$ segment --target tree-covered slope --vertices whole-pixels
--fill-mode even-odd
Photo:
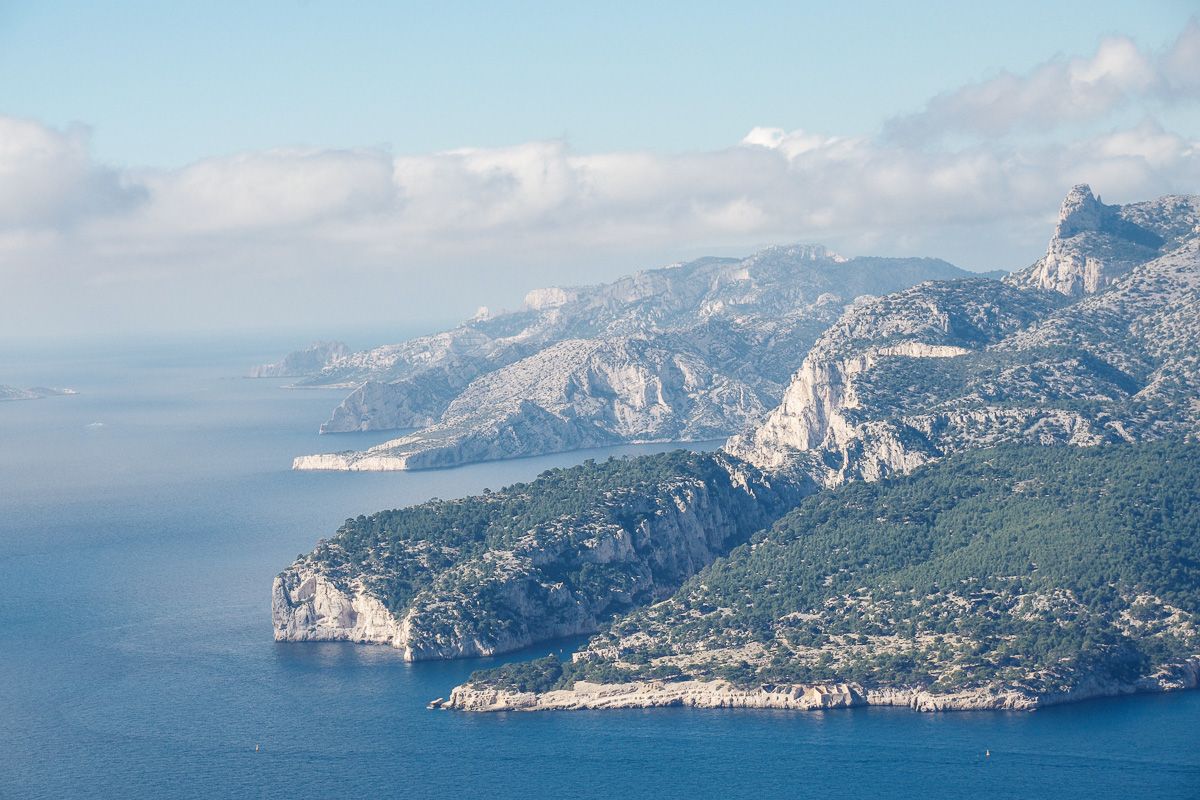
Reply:
[[[531,482],[459,500],[434,500],[408,508],[349,519],[334,536],[284,570],[275,581],[273,611],[277,640],[345,640],[386,643],[403,650],[408,659],[448,658],[502,652],[558,636],[595,631],[616,613],[666,597],[691,575],[793,507],[801,491],[787,482],[772,483],[756,470],[726,455],[680,452],[601,462],[547,471]]]
[[[898,479],[849,485],[808,498],[793,512],[693,577],[670,600],[624,616],[569,663],[547,660],[475,674],[473,688],[525,692],[569,688],[575,681],[724,680],[741,687],[848,682],[863,690],[905,687],[936,695],[975,691],[1039,698],[1124,691],[1147,685],[1200,656],[1200,445],[1157,443],[1079,448],[1011,446],[967,452]]]

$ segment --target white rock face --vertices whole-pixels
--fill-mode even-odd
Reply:
[[[555,287],[536,289],[527,293],[524,299],[525,306],[529,309],[537,311],[563,306],[577,298],[577,293],[571,290]]]
[[[272,612],[276,641],[296,641],[315,640],[389,644],[395,647],[404,647],[405,639],[401,625],[378,599],[362,591],[342,591],[318,571],[299,569],[278,576],[272,586]]]
[[[904,707],[923,712],[979,710],[1028,710],[1103,696],[1193,689],[1200,685],[1200,659],[1195,659],[1131,683],[1090,680],[1072,691],[1037,695],[1015,690],[978,690],[936,694],[920,688],[867,688],[855,683],[829,684],[795,684],[742,688],[723,680],[645,681],[604,685],[579,680],[572,688],[541,693],[504,691],[489,687],[478,687],[468,683],[455,687],[442,708],[476,712],[648,708],[678,706],[701,708],[747,708],[803,711],[866,706]]]

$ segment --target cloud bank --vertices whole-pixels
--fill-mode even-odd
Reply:
[[[343,285],[352,279],[364,295],[383,287],[397,316],[443,302],[447,316],[494,299],[461,288],[511,287],[514,294],[547,277],[563,282],[604,276],[567,266],[607,264],[607,274],[619,274],[664,254],[792,240],[822,241],[851,252],[939,254],[973,267],[1020,267],[1014,256],[1035,253],[1065,188],[1085,180],[1113,201],[1200,190],[1200,142],[1163,128],[1148,111],[1136,125],[1104,127],[1108,114],[1142,104],[1192,103],[1200,94],[1200,25],[1193,21],[1167,51],[1149,53],[1123,37],[1103,40],[1091,56],[1050,60],[1024,75],[1006,74],[938,96],[917,114],[892,121],[879,137],[840,137],[760,126],[723,150],[674,154],[644,152],[576,153],[563,140],[399,156],[382,149],[315,150],[278,149],[207,159],[171,170],[122,169],[98,163],[89,154],[87,128],[56,130],[33,121],[0,117],[0,287],[41,304],[99,297],[118,305],[121,292],[150,325],[156,304],[168,318],[254,314],[267,324],[293,311],[307,293],[338,285],[347,304],[357,296]],[[1083,122],[1098,123],[1082,135],[1054,136],[1054,130]],[[213,288],[222,285],[255,299],[237,304]],[[976,137],[951,148],[940,140],[961,133]],[[561,266],[559,270],[522,271],[530,263]],[[1030,130],[1047,134],[1033,139],[1008,135]]]

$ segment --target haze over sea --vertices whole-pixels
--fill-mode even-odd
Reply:
[[[0,383],[73,387],[79,396],[0,404],[0,798],[314,797],[397,796],[421,798],[930,797],[1029,798],[1194,798],[1200,795],[1200,692],[1111,699],[1027,713],[923,713],[877,708],[805,713],[673,709],[531,714],[469,714],[427,711],[425,705],[477,669],[502,659],[405,664],[392,649],[344,644],[275,644],[268,602],[272,576],[348,517],[437,497],[459,496],[531,478],[543,470],[614,452],[643,452],[664,447],[629,447],[417,473],[293,473],[288,468],[294,454],[363,446],[388,438],[387,433],[317,437],[316,429],[339,397],[330,391],[283,391],[284,380],[247,381],[236,376],[294,344],[91,345],[87,351],[28,350],[0,353]],[[540,646],[504,660],[540,655],[569,643]]]

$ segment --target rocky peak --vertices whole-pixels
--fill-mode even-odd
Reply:
[[[1088,184],[1078,184],[1069,191],[1060,208],[1058,223],[1053,238],[1060,239],[1069,238],[1084,231],[1096,231],[1101,230],[1106,211],[1113,211],[1094,196]]]
[[[1031,266],[1006,278],[1006,282],[1019,287],[1053,291],[1074,298],[1093,294],[1103,289],[1137,265],[1152,260],[1162,253],[1167,240],[1152,228],[1138,223],[1146,215],[1135,212],[1135,207],[1103,204],[1085,183],[1070,189],[1060,208],[1059,219],[1045,255]]]

